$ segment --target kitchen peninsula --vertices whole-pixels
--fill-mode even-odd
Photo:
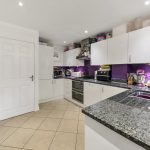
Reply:
[[[141,88],[135,87],[131,89],[102,101],[90,106],[83,109],[83,113],[86,114],[85,129],[85,144],[86,150],[91,150],[94,146],[94,150],[149,150],[150,148],[150,103],[149,99],[150,91],[147,87]]]

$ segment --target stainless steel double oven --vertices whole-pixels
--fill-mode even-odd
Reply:
[[[84,82],[83,81],[73,80],[72,81],[72,98],[77,101],[83,104],[84,100]]]

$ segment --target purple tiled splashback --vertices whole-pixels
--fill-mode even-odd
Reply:
[[[147,75],[147,77],[150,81],[150,65],[146,64],[124,64],[122,65],[112,65],[112,78],[123,79],[127,79],[127,73],[137,73],[135,72],[139,69],[141,69],[145,70],[145,71]],[[74,71],[80,71],[84,72],[84,75],[87,76],[94,76],[94,72],[100,68],[100,66],[92,66],[90,65],[90,61],[88,60],[84,62],[86,63],[84,65],[86,66],[75,67],[77,66],[73,67],[62,67],[65,68],[69,68],[73,70]]]
[[[136,73],[137,70],[140,69],[144,70],[148,80],[150,80],[150,65],[148,64],[125,64],[123,65],[112,65],[112,78],[127,79],[127,73]]]

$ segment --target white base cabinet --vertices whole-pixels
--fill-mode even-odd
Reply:
[[[145,150],[145,149],[136,144],[129,140],[119,134],[108,128],[98,122],[87,116],[86,115],[85,122],[85,150],[93,150],[91,149],[98,150]]]
[[[40,103],[42,103],[53,100],[57,99],[61,99],[62,98],[63,100],[64,94],[64,83],[63,79],[51,79],[49,80],[39,80],[39,95]]]
[[[47,80],[39,80],[39,96],[40,102],[41,102],[48,99],[52,99],[53,97],[53,83],[52,85],[53,80],[51,79]]]
[[[126,91],[127,89],[117,87],[109,86],[102,85],[102,94],[101,99],[104,100],[108,98],[118,94]]]
[[[118,94],[127,90],[127,89],[115,87],[102,85],[101,84],[89,83],[85,82],[84,85],[84,105],[87,106],[91,105],[98,102],[102,100],[104,100],[108,98]]]
[[[102,90],[101,91],[102,87],[102,86],[98,84],[96,84],[85,82],[84,85],[84,102],[85,106],[88,106],[93,104],[101,100]]]
[[[59,98],[63,98],[64,92],[64,79],[54,79],[53,82],[53,98],[55,99]]]
[[[72,98],[72,80],[68,79],[64,79],[64,98],[68,100],[71,100]]]

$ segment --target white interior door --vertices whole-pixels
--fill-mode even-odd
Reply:
[[[21,114],[28,112],[33,111],[34,107],[34,44],[26,42],[22,42],[9,39],[0,38],[0,120],[4,119]]]

